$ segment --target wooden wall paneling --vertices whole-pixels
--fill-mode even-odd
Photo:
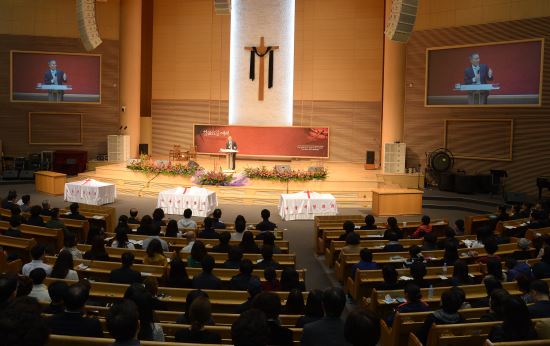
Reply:
[[[106,153],[107,149],[106,139],[107,135],[116,133],[119,126],[119,92],[118,88],[119,64],[119,45],[117,40],[105,40],[93,53],[102,55],[102,104],[96,104],[30,103],[32,102],[18,103],[9,102],[9,68],[0,69],[0,79],[6,83],[0,83],[0,139],[2,139],[4,154],[12,156],[22,156],[44,150],[69,149],[75,149],[75,145],[32,145],[28,143],[28,112],[42,112],[83,113],[83,143],[77,149],[88,151],[88,157],[94,157],[99,153]],[[80,40],[76,38],[46,37],[11,35],[0,35],[0,64],[5,67],[9,66],[9,50],[16,50],[52,51],[74,53],[84,53]],[[59,129],[64,129],[61,123]]]
[[[545,38],[545,52],[549,52],[550,33],[547,29],[550,25],[550,17],[542,17],[515,21],[420,31],[414,32],[407,46],[406,86],[404,140],[407,144],[407,166],[414,167],[419,164],[425,167],[425,153],[444,146],[444,119],[510,119],[514,120],[513,160],[509,162],[499,162],[484,160],[456,159],[455,168],[465,169],[467,173],[487,172],[491,169],[506,169],[509,177],[506,181],[506,190],[511,191],[523,191],[534,194],[536,190],[536,176],[547,175],[550,170],[550,152],[546,148],[550,147],[550,137],[547,132],[550,127],[550,76],[550,54],[545,54],[543,75],[542,106],[538,108],[456,108],[451,107],[431,108],[424,107],[425,68],[425,56],[427,48],[434,47],[536,38]]]
[[[29,112],[28,119],[28,143],[42,145],[81,145],[83,142],[83,117],[81,113],[42,112]]]

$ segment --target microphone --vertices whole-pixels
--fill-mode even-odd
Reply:
[[[123,126],[121,125],[119,128],[119,130],[121,130]]]
[[[125,131],[127,128],[127,126],[125,126],[124,129]]]

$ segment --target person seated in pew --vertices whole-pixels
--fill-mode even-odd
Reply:
[[[117,225],[114,230],[115,234],[116,233],[120,231],[128,234],[132,232],[132,231],[128,223],[128,217],[125,215],[120,215],[118,219],[118,221]]]
[[[243,233],[243,237],[239,245],[239,246],[243,252],[244,253],[260,253],[260,250],[254,239],[253,233],[250,231],[246,231]]]
[[[399,243],[399,235],[395,231],[391,231],[387,233],[387,238],[389,242],[385,244],[384,248],[381,250],[384,252],[399,252],[404,251],[404,249],[403,245]]]
[[[293,345],[292,331],[286,327],[282,327],[280,324],[279,316],[282,310],[281,300],[278,295],[272,292],[263,292],[255,296],[252,302],[252,307],[261,311],[266,315],[268,328],[267,337],[267,344],[272,345],[289,346]]]
[[[217,208],[213,211],[212,218],[212,229],[225,229],[226,227],[225,223],[224,223],[220,221],[222,214],[222,213],[221,209]]]
[[[262,291],[280,291],[280,281],[278,280],[276,270],[272,267],[268,267],[266,268],[265,268],[263,273],[264,277],[264,279],[261,283],[262,289]]]
[[[323,307],[322,303],[323,291],[318,289],[314,289],[309,292],[305,307],[303,316],[300,316],[297,321],[295,327],[298,328],[303,328],[306,324],[320,320],[324,317]]]
[[[375,218],[371,214],[367,214],[365,217],[364,222],[365,220],[365,225],[361,226],[360,229],[361,230],[376,230],[377,228],[376,224],[375,223]]]
[[[354,232],[352,232],[347,236],[346,241],[346,245],[341,249],[339,257],[341,261],[342,260],[345,254],[359,254],[359,253],[361,249],[360,242],[360,235]]]
[[[31,196],[29,195],[23,195],[19,201],[17,203],[23,212],[29,212],[31,208],[30,202],[31,204]]]
[[[180,238],[181,238],[182,234],[179,230],[176,220],[169,220],[166,227],[164,235],[165,237]]]
[[[51,216],[51,205],[49,201],[49,200],[46,199],[42,201],[41,204],[42,209],[41,210],[40,215],[45,216]]]
[[[541,280],[533,280],[530,285],[530,294],[533,299],[534,303],[528,307],[529,314],[531,318],[550,318],[550,294],[548,285],[545,281]]]
[[[17,287],[16,296],[17,298],[22,297],[28,296],[32,290],[33,284],[32,280],[27,276],[18,276],[17,279]]]
[[[530,284],[533,280],[533,279],[532,275],[519,274],[516,278],[516,282],[518,289],[521,293],[520,296],[524,301],[526,304],[530,304],[534,303],[532,296],[530,294]]]
[[[446,245],[443,257],[441,261],[443,266],[453,266],[455,262],[459,259],[459,255],[458,250],[454,243],[450,242],[446,244]]]
[[[471,305],[475,308],[488,307],[491,294],[495,289],[502,289],[502,283],[498,279],[491,275],[488,275],[484,277],[483,281],[482,281],[485,287],[486,292],[486,296],[480,299],[473,301]]]
[[[26,223],[26,219],[22,214],[21,208],[16,204],[13,204],[10,208],[10,213],[11,213],[10,217],[17,216],[21,218],[21,222],[22,224]]]
[[[41,315],[42,306],[36,299],[25,296],[19,297],[5,309],[0,317],[0,342],[2,345],[19,346],[41,346],[49,344],[49,331],[45,321]]]
[[[498,245],[496,239],[492,237],[490,238],[485,239],[484,244],[484,248],[487,254],[485,256],[481,256],[478,260],[478,263],[486,264],[490,259],[494,259],[500,262],[501,260],[500,256],[494,254],[498,251]]]
[[[510,296],[505,301],[503,305],[503,319],[502,323],[493,327],[488,335],[488,339],[492,342],[502,342],[513,341],[532,340],[537,339],[537,334],[535,330],[531,319],[529,315],[529,311],[525,303],[520,297],[514,296]]]
[[[304,313],[305,305],[303,297],[302,291],[296,289],[292,289],[288,294],[286,301],[282,310],[282,314],[289,315],[303,315]]]
[[[337,239],[340,241],[344,241],[346,240],[348,235],[352,233],[355,233],[355,224],[351,221],[348,220],[343,223],[343,227],[344,233],[340,234],[339,238]]]
[[[502,206],[498,206],[496,215],[493,215],[498,223],[498,221],[506,221],[510,220],[510,216],[507,209],[508,209],[506,205],[500,205]]]
[[[324,314],[325,316],[320,320],[306,324],[303,329],[301,344],[304,346],[322,345],[327,346],[333,346],[349,345],[346,341],[344,335],[344,322],[340,319],[346,304],[346,297],[344,291],[338,287],[332,287],[324,290],[322,299]]]
[[[40,268],[44,269],[47,275],[51,275],[52,267],[44,262],[45,251],[45,247],[41,244],[37,244],[32,247],[30,253],[32,258],[31,262],[25,264],[22,268],[22,274],[28,277],[31,271],[36,268]]]
[[[186,297],[186,301],[184,306],[184,310],[183,314],[179,315],[176,320],[176,323],[181,324],[190,324],[190,307],[195,300],[199,298],[205,298],[209,299],[208,293],[199,289],[197,289],[189,292]],[[211,325],[215,325],[215,323],[211,317],[211,320],[206,324]]]
[[[522,274],[532,276],[531,272],[531,268],[527,262],[523,261],[519,261],[513,257],[509,256],[504,260],[507,268],[506,275],[506,281],[509,282],[515,281],[517,276]]]
[[[386,223],[387,230],[384,232],[384,236],[383,239],[388,240],[390,240],[390,236],[391,232],[395,232],[397,235],[399,240],[404,238],[404,231],[399,228],[397,220],[395,217],[388,217]]]
[[[417,245],[414,245],[409,248],[409,259],[405,260],[404,264],[406,267],[410,267],[413,263],[418,262],[424,262],[424,258],[422,252],[421,247]]]
[[[177,224],[178,228],[185,229],[194,229],[198,228],[196,223],[192,218],[192,210],[188,208],[186,208],[183,214],[183,218],[177,221]]]
[[[138,217],[138,210],[135,208],[131,208],[129,212],[130,216],[128,218],[128,224],[132,224],[133,225],[137,224],[138,226],[140,223],[140,221]]]
[[[146,256],[143,261],[144,264],[149,265],[155,265],[162,266],[166,265],[167,261],[163,249],[161,242],[157,239],[152,239],[148,244],[146,251]]]
[[[192,281],[189,277],[186,268],[185,264],[178,255],[169,262],[169,269],[167,281],[167,285],[170,287],[179,288],[192,288]]]
[[[431,232],[429,233],[424,234],[423,239],[423,243],[421,247],[422,252],[423,251],[433,251],[438,249],[437,242],[437,237],[435,233]]]
[[[530,217],[529,228],[532,229],[538,229],[548,227],[550,226],[550,221],[548,220],[548,216],[542,211],[534,210],[531,213]]]
[[[346,319],[344,327],[344,334],[345,340],[353,346],[375,346],[379,344],[381,334],[380,319],[371,312],[364,308],[360,307],[351,312]]]
[[[190,267],[199,268],[203,265],[201,263],[203,259],[207,254],[207,251],[205,245],[202,241],[196,240],[198,241],[195,241],[191,250],[190,256],[187,257],[187,265]]]
[[[165,214],[163,209],[161,208],[157,208],[153,211],[152,216],[152,225],[161,227],[162,226],[166,226],[166,224],[164,220]]]
[[[263,238],[263,242],[262,247],[265,246],[271,246],[274,254],[281,254],[282,252],[280,248],[275,244],[275,236],[273,233],[269,232],[264,232],[265,236]]]
[[[379,269],[379,265],[375,262],[373,262],[373,255],[371,251],[367,248],[363,248],[360,252],[360,261],[352,266],[352,277],[355,277],[355,272],[358,270],[374,270]]]
[[[231,240],[237,241],[241,241],[243,237],[243,232],[245,231],[246,227],[246,221],[243,215],[238,215],[235,220],[235,232],[231,232]]]
[[[213,257],[209,255],[207,255],[201,260],[202,272],[194,277],[193,278],[193,288],[198,289],[222,289],[222,281],[212,273],[215,265],[215,261]]]
[[[521,204],[517,204],[519,203],[513,205],[508,219],[513,220],[521,219],[523,217],[519,216],[521,215]]]
[[[450,280],[450,284],[453,286],[470,285],[475,283],[473,278],[469,275],[469,268],[467,262],[463,260],[459,259],[454,262],[453,271],[453,275]]]
[[[204,230],[200,231],[198,235],[198,238],[205,239],[219,239],[219,235],[215,230],[213,226],[214,225],[214,221],[211,217],[206,217],[204,220]]]
[[[147,215],[145,215],[141,218],[140,225],[135,232],[139,235],[151,235],[152,231],[153,220],[151,216]]]
[[[387,325],[391,327],[395,318],[395,315],[397,312],[402,313],[423,312],[431,310],[429,306],[424,302],[422,300],[422,296],[421,291],[419,286],[413,283],[409,283],[405,285],[404,292],[405,302],[397,306],[391,314],[386,319]]]
[[[431,314],[427,316],[422,326],[415,333],[419,340],[425,345],[427,341],[429,330],[433,324],[454,324],[463,323],[466,321],[458,311],[463,303],[458,292],[457,292],[450,289],[443,292],[440,299],[441,308],[435,311]]]
[[[152,308],[155,310],[168,310],[168,307],[165,301],[158,298],[159,292],[159,283],[157,278],[153,276],[145,276],[143,279],[143,285],[150,294],[152,298],[151,301]]]
[[[65,305],[64,301],[69,287],[67,283],[63,281],[53,281],[48,287],[48,293],[51,299],[51,303],[43,309],[45,314],[53,315],[62,313],[65,309]]]
[[[124,301],[115,303],[108,311],[106,315],[106,323],[108,331],[115,340],[115,342],[110,346],[137,346],[141,345],[137,337],[139,329],[139,314],[137,305],[132,300],[122,300]]]
[[[263,312],[257,309],[249,309],[241,314],[233,323],[231,327],[231,332],[232,342],[234,346],[266,346],[268,341],[267,337],[268,335],[268,328],[266,316]]]
[[[231,246],[228,252],[228,259],[223,263],[222,267],[228,269],[239,269],[243,257],[243,253],[240,247],[236,246]]]
[[[12,206],[17,205],[16,202],[17,194],[15,190],[9,190],[6,198],[2,200],[1,207],[4,209],[11,210]]]
[[[455,234],[460,236],[465,234],[465,223],[463,219],[456,219],[454,223],[454,228]]]
[[[541,279],[550,278],[550,246],[548,245],[547,245],[542,248],[543,249],[543,253],[541,258],[539,262],[534,264],[532,268],[532,272],[534,277],[537,279]]]
[[[105,244],[103,236],[97,235],[93,240],[90,250],[86,251],[83,256],[83,259],[89,260],[104,261],[110,261],[110,258],[105,248]]]
[[[124,299],[132,300],[138,308],[139,316],[139,329],[138,340],[156,341],[165,342],[164,333],[161,324],[155,322],[156,318],[153,306],[153,298],[150,293],[142,284],[135,283],[129,286],[124,295]]]
[[[59,215],[59,208],[52,208],[50,214],[50,218],[51,219],[46,222],[45,227],[52,229],[61,229],[65,232],[69,231],[68,230],[64,223],[60,220]]]
[[[433,232],[432,231],[432,225],[430,224],[431,220],[429,216],[428,215],[424,215],[421,219],[421,223],[413,233],[410,238],[417,239],[418,239],[422,237],[427,233]]]
[[[44,227],[45,225],[43,219],[40,215],[42,210],[41,206],[37,205],[30,207],[30,217],[27,219],[26,224],[33,226]]]
[[[270,216],[270,212],[268,209],[264,209],[261,211],[261,215],[262,221],[255,226],[255,229],[263,232],[268,231],[273,231],[277,228],[276,224],[269,221]]]
[[[73,259],[80,259],[84,258],[82,253],[77,247],[76,239],[75,235],[73,231],[65,231],[64,234],[64,246],[60,252],[63,251],[67,251],[72,254]]]
[[[109,277],[109,282],[114,283],[126,284],[141,283],[142,281],[141,273],[138,271],[132,269],[132,265],[134,264],[135,257],[132,252],[126,252],[121,255],[121,267],[111,270]]]
[[[495,259],[491,259],[487,262],[486,266],[487,274],[488,276],[492,276],[501,282],[503,282],[505,278],[502,270],[502,266],[501,262]]]
[[[161,244],[163,251],[168,252],[170,251],[170,248],[168,244],[165,240],[160,237],[161,226],[157,225],[153,225],[151,229],[152,233],[151,234],[148,238],[144,239],[142,247],[143,249],[147,249],[152,240],[158,240]]]
[[[190,327],[187,329],[180,329],[175,334],[175,341],[196,344],[221,344],[222,340],[220,334],[212,331],[206,330],[203,328],[212,320],[211,307],[209,299],[205,297],[199,297],[194,300],[189,309],[189,313]]]
[[[65,218],[79,220],[86,220],[86,218],[85,216],[80,214],[79,211],[79,204],[75,202],[76,203],[71,203],[69,207],[70,211],[69,213],[63,215],[62,217]]]
[[[259,280],[256,276],[252,275],[253,271],[253,266],[252,261],[248,259],[244,259],[241,263],[239,269],[239,273],[231,278],[229,282],[229,290],[235,290],[244,291],[248,288],[250,280],[254,279]]]
[[[503,312],[503,307],[507,299],[509,299],[510,295],[505,289],[496,289],[492,291],[490,296],[489,303],[490,308],[489,313],[485,314],[480,317],[479,321],[483,322],[502,321],[504,317]]]
[[[277,270],[281,268],[280,264],[277,261],[273,260],[273,250],[271,246],[267,245],[266,245],[262,247],[261,251],[262,259],[257,261],[256,266],[257,269],[264,269],[268,267],[271,267]]]
[[[530,250],[531,241],[525,238],[520,238],[517,243],[518,249],[511,255],[517,260],[525,260],[529,259],[533,257],[533,253],[531,249]]]
[[[37,269],[32,270],[29,276],[33,283],[32,289],[28,296],[36,299],[40,302],[51,303],[51,299],[49,295],[47,286],[43,283],[46,277],[46,273],[44,269],[40,268],[35,268]]]
[[[51,333],[59,335],[65,335],[85,337],[103,337],[103,331],[100,322],[95,318],[84,317],[83,314],[84,307],[89,297],[90,286],[80,282],[69,286],[64,300],[65,304],[65,312],[47,318],[47,323]]]
[[[16,297],[18,288],[18,278],[17,274],[9,273],[2,273],[0,276],[0,315],[5,308],[11,304]]]
[[[262,292],[262,287],[260,282],[258,278],[254,276],[254,278],[250,280],[247,289],[248,297],[246,301],[237,306],[235,313],[240,314],[241,314],[248,310],[252,309],[252,304],[255,297]]]
[[[194,243],[195,243],[196,237],[196,233],[193,231],[188,231],[184,234],[187,241],[187,245],[180,250],[180,253],[190,253]]]
[[[230,248],[231,247],[229,243],[231,238],[231,235],[229,231],[224,231],[219,234],[219,243],[212,247],[211,252],[220,253],[228,253]]]
[[[115,238],[111,244],[112,249],[113,248],[126,248],[130,250],[134,250],[135,248],[134,244],[130,242],[128,238],[128,234],[123,230],[120,230],[116,232],[115,237]]]
[[[305,283],[300,281],[299,274],[294,268],[286,267],[282,269],[280,284],[281,282],[280,289],[282,291],[288,292],[293,289],[297,289],[301,291],[305,291]]]
[[[452,243],[456,248],[460,248],[460,242],[459,240],[455,238],[456,233],[454,229],[448,226],[445,230],[445,236],[444,238],[437,241],[437,248],[440,249],[445,249],[445,245],[448,243]]]
[[[74,269],[73,257],[71,253],[66,250],[62,250],[57,257],[51,273],[50,277],[59,279],[72,280],[78,281],[79,277],[77,273]]]
[[[410,276],[414,279],[408,282],[413,283],[415,284],[421,288],[428,288],[431,284],[423,278],[426,276],[427,272],[426,264],[422,262],[416,262],[411,265],[410,270]]]
[[[382,267],[383,283],[376,285],[376,291],[398,290],[404,288],[404,282],[398,280],[398,273],[395,267],[391,264],[387,264]]]
[[[10,227],[5,231],[3,235],[6,236],[20,238],[24,235],[23,234],[20,228],[21,224],[22,221],[20,216],[11,216],[9,224],[10,224]]]

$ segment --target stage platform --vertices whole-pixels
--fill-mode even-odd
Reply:
[[[366,208],[372,208],[372,190],[387,186],[380,170],[365,170],[363,163],[338,162],[326,161],[321,164],[328,170],[328,178],[323,181],[297,182],[281,182],[258,180],[250,180],[249,185],[236,187],[232,186],[204,186],[217,192],[218,200],[223,203],[250,205],[278,205],[280,194],[298,192],[307,190],[322,193],[332,193],[336,198],[340,207]],[[69,180],[78,180],[89,178],[116,184],[118,193],[128,194],[138,196],[147,196],[156,198],[159,192],[163,190],[180,186],[192,186],[191,177],[146,174],[129,170],[124,162],[96,167],[94,171],[85,172]],[[320,165],[320,161],[312,160],[305,160],[281,162],[277,161],[243,160],[237,160],[237,173],[248,167],[259,167],[264,166],[271,168],[278,164],[290,165],[292,169],[299,169],[306,170],[310,167]],[[203,167],[210,170],[220,163],[214,158],[208,156],[204,157],[199,155],[197,162]]]

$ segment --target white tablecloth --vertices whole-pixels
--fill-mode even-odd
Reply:
[[[66,183],[64,191],[64,201],[82,203],[93,205],[100,205],[112,203],[116,200],[116,188],[114,184],[100,182],[93,179],[87,179],[81,181]]]
[[[193,216],[198,216],[205,217],[211,213],[218,205],[216,193],[206,189],[193,186],[189,188],[183,188],[181,187],[165,190],[159,193],[157,207],[163,209],[165,213],[172,214],[183,215],[184,210],[188,208],[192,210]]]
[[[329,216],[337,214],[337,206],[335,197],[331,194],[321,194],[314,192],[301,192],[293,194],[281,194],[279,205],[279,214],[283,220],[312,220],[317,215]]]

